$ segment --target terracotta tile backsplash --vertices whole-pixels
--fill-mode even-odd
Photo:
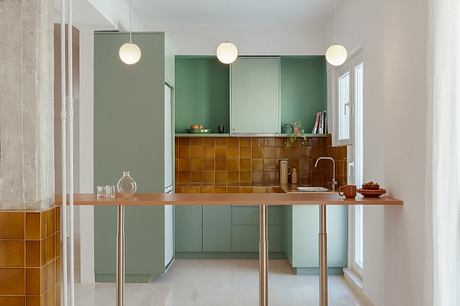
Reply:
[[[55,207],[42,211],[24,211],[18,212],[0,211],[0,305],[15,305],[60,306],[60,275],[61,271],[60,256],[60,218],[59,207]]]
[[[200,192],[204,193],[219,192],[267,192],[267,186],[279,186],[279,160],[288,158],[290,167],[298,168],[298,180],[300,185],[326,186],[331,187],[329,183],[332,179],[332,165],[327,162],[321,162],[316,169],[314,163],[319,156],[332,156],[336,161],[337,169],[336,178],[340,185],[346,184],[347,174],[346,147],[331,147],[331,137],[325,137],[309,138],[304,145],[299,141],[287,148],[285,142],[286,138],[274,137],[177,137],[175,143],[176,156],[175,163],[176,192]]]

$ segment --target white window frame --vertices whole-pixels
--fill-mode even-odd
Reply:
[[[363,160],[362,135],[356,135],[355,129],[360,128],[362,133],[362,122],[363,118],[360,118],[361,123],[356,121],[355,104],[355,68],[363,63],[365,72],[365,65],[362,54],[362,48],[359,47],[351,53],[346,63],[339,67],[332,67],[328,72],[328,85],[332,89],[328,91],[328,108],[330,112],[329,130],[332,131],[332,146],[348,146],[347,152],[348,158],[348,183],[353,184],[362,184],[362,178],[355,178],[357,169],[362,174]],[[364,262],[361,264],[356,261],[356,231],[357,227],[356,220],[357,216],[361,218],[361,229],[363,230],[364,223],[363,220],[364,211],[361,205],[360,207],[349,207],[348,238],[348,268],[352,269],[359,277],[363,278]],[[350,97],[349,108],[350,112],[349,129],[349,139],[339,139],[339,119],[338,78],[348,72],[350,79],[349,85],[350,89]],[[361,160],[359,166],[355,161],[356,157]],[[357,146],[358,145],[360,152],[356,152]],[[361,242],[361,248],[364,243],[364,238]],[[361,126],[355,126],[359,123]],[[361,109],[361,116],[363,110]]]

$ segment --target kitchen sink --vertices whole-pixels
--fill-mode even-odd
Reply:
[[[305,186],[297,186],[295,189],[296,191],[301,192],[326,192],[330,190],[324,187]]]

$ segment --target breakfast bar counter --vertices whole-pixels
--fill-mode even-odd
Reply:
[[[181,193],[175,194],[153,193],[141,193],[128,197],[123,197],[117,194],[114,199],[98,199],[95,194],[75,194],[73,198],[74,205],[108,206],[118,206],[117,228],[117,306],[124,306],[124,206],[131,206],[196,205],[250,205],[259,206],[259,306],[268,306],[268,245],[267,222],[267,206],[276,205],[319,205],[319,212],[319,286],[320,306],[328,306],[327,248],[326,211],[327,205],[337,205],[396,206],[404,205],[402,201],[386,195],[376,198],[367,198],[357,195],[355,199],[345,199],[334,192],[287,192],[283,187],[274,187],[271,193]],[[61,198],[56,197],[56,204],[60,206]]]

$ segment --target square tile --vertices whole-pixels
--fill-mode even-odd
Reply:
[[[263,147],[264,143],[264,138],[252,138],[252,147]]]
[[[276,159],[264,159],[263,162],[264,171],[267,170],[276,170],[278,164]]]
[[[227,150],[227,159],[238,159],[239,157],[239,148],[237,147],[228,147]]]
[[[190,146],[190,137],[180,137],[179,140],[179,146]]]
[[[227,161],[222,159],[223,160],[216,160],[215,163],[215,169],[218,170],[227,170]]]
[[[193,146],[202,146],[203,142],[203,141],[202,137],[191,137],[190,141],[190,145]]]
[[[0,268],[0,295],[25,295],[25,286],[24,288],[25,280],[25,272],[24,268]]]
[[[239,172],[237,171],[228,171],[228,178],[227,178],[229,186],[230,185],[238,185],[239,183]]]
[[[214,193],[214,186],[200,186],[200,193]]]
[[[54,287],[54,286],[56,283],[56,267],[54,259],[53,261],[46,265],[44,269],[45,273],[45,281],[46,283],[45,290],[49,290]]]
[[[45,236],[45,215],[44,213],[36,212],[27,212],[26,215],[26,239],[29,240],[34,240],[43,239]]]
[[[191,156],[191,147],[179,147],[179,156],[177,157],[184,159],[189,159]]]
[[[276,145],[276,139],[272,137],[266,137],[264,140],[264,147],[275,147]]]
[[[25,256],[24,251],[24,241],[18,240],[0,240],[0,267],[24,267],[24,260]]]
[[[44,242],[42,241],[26,241],[26,266],[29,267],[39,267],[45,264],[45,251]]]
[[[266,159],[272,159],[276,158],[276,148],[272,147],[264,147],[263,152],[263,158]]]
[[[243,185],[250,185],[252,182],[252,173],[248,171],[241,171],[240,174],[240,184]]]
[[[253,193],[266,193],[267,191],[267,187],[263,186],[254,186],[253,189]]]
[[[45,225],[45,237],[47,237],[54,234],[56,230],[55,215],[55,209],[50,209],[44,213]]]
[[[0,211],[0,239],[23,239],[25,235],[24,231],[25,219],[25,212],[12,212]]]
[[[240,140],[240,147],[251,147],[251,138],[249,137],[241,137]]]
[[[198,186],[188,186],[187,189],[187,193],[200,193],[200,187]]]
[[[227,157],[227,148],[225,147],[216,147],[215,150],[215,159],[226,159]]]
[[[200,146],[192,146],[191,149],[191,158],[196,159],[202,159],[203,157],[203,148]]]
[[[235,137],[231,137],[227,138],[227,146],[231,147],[238,146],[239,146],[239,138]]]
[[[206,170],[214,170],[215,168],[215,163],[214,159],[210,160],[204,160],[203,163],[203,169]]]
[[[237,159],[233,159],[225,161],[227,162],[227,170],[232,171],[238,171],[239,169],[239,160]]]
[[[214,193],[225,193],[227,192],[227,188],[224,186],[215,186],[214,189]]]
[[[200,171],[192,171],[191,173],[190,182],[195,183],[201,183],[202,181],[202,172]]]
[[[253,147],[252,150],[252,158],[254,159],[258,159],[263,158],[263,148],[261,147]]]
[[[203,140],[203,146],[208,147],[213,147],[214,145],[214,138],[212,137],[204,137]]]
[[[26,294],[29,295],[40,295],[46,291],[46,280],[45,267],[41,267],[43,268],[26,268]]]
[[[264,172],[262,171],[254,171],[256,172],[252,172],[252,184],[255,186],[259,186],[264,184]]]
[[[241,171],[250,171],[252,170],[252,166],[251,159],[240,159],[239,166]]]
[[[203,171],[203,182],[206,184],[214,184],[215,182],[215,172],[213,171]]]
[[[213,160],[215,157],[215,151],[214,147],[204,147],[204,151],[203,158],[209,160]]]
[[[239,193],[239,190],[240,188],[236,186],[237,187],[233,186],[228,186],[227,189],[227,193]]]
[[[199,171],[203,170],[203,160],[199,159],[193,159],[192,162],[192,170],[195,171]]]
[[[226,137],[219,137],[215,138],[215,146],[225,146],[223,147],[227,146],[227,142]]]
[[[56,264],[55,275],[56,283],[59,283],[61,279],[61,272],[62,274],[61,267],[61,257],[57,257],[55,263]]]
[[[228,171],[216,171],[215,174],[215,183],[218,184],[222,185],[223,184],[227,184],[228,179],[227,172]]]
[[[11,306],[26,306],[25,301],[25,296],[0,296],[0,305]],[[31,306],[35,306],[36,305],[30,304]],[[39,304],[37,304],[37,306],[42,306]]]
[[[263,171],[263,159],[253,159],[252,162],[252,171]]]
[[[252,157],[252,151],[251,147],[241,147],[240,150],[240,158],[244,159],[248,159]]]
[[[252,193],[253,191],[253,187],[251,186],[240,186],[240,193]]]
[[[179,166],[178,170],[181,171],[188,171],[192,170],[192,166],[190,160],[191,159],[179,159]]]
[[[45,249],[45,264],[47,264],[55,259],[56,255],[55,250],[56,241],[55,243],[55,234],[47,238],[43,241]]]

